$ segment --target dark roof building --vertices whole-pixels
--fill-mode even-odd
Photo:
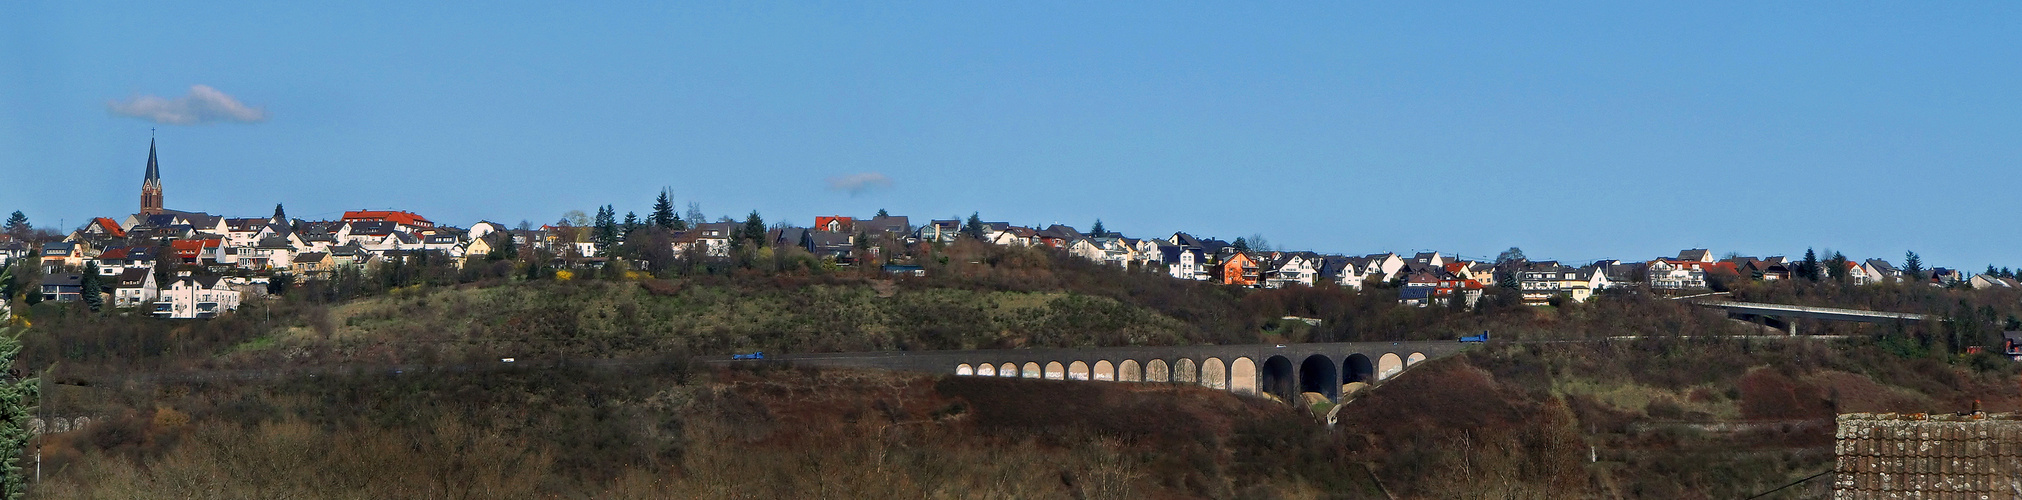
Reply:
[[[44,276],[40,282],[43,301],[60,302],[76,301],[81,299],[83,287],[83,275],[74,273],[57,273]]]
[[[856,220],[855,225],[857,230],[866,233],[880,233],[903,234],[909,232],[911,228],[908,217],[904,216],[876,216],[866,220]]]

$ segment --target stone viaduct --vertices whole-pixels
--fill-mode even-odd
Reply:
[[[814,366],[872,368],[962,375],[1062,380],[1192,384],[1249,395],[1267,394],[1288,402],[1309,391],[1339,402],[1345,385],[1356,383],[1376,384],[1426,360],[1450,356],[1472,345],[1451,341],[1372,342],[1141,347],[1013,349],[768,355],[767,360]],[[724,356],[710,361],[729,362]]]

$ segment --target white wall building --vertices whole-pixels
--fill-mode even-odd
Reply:
[[[236,309],[240,303],[240,293],[234,290],[220,277],[193,277],[185,271],[162,290],[152,313],[157,317],[176,319],[194,319],[211,318]]]

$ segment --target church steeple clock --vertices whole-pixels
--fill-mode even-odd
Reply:
[[[141,201],[140,214],[149,215],[161,214],[163,207],[163,195],[154,140],[151,137],[149,154],[144,182],[141,191]]]

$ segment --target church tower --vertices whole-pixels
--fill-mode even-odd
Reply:
[[[163,192],[160,179],[154,139],[151,139],[145,177],[141,192],[141,202],[140,213],[144,215],[153,215],[162,213],[163,203]]]

